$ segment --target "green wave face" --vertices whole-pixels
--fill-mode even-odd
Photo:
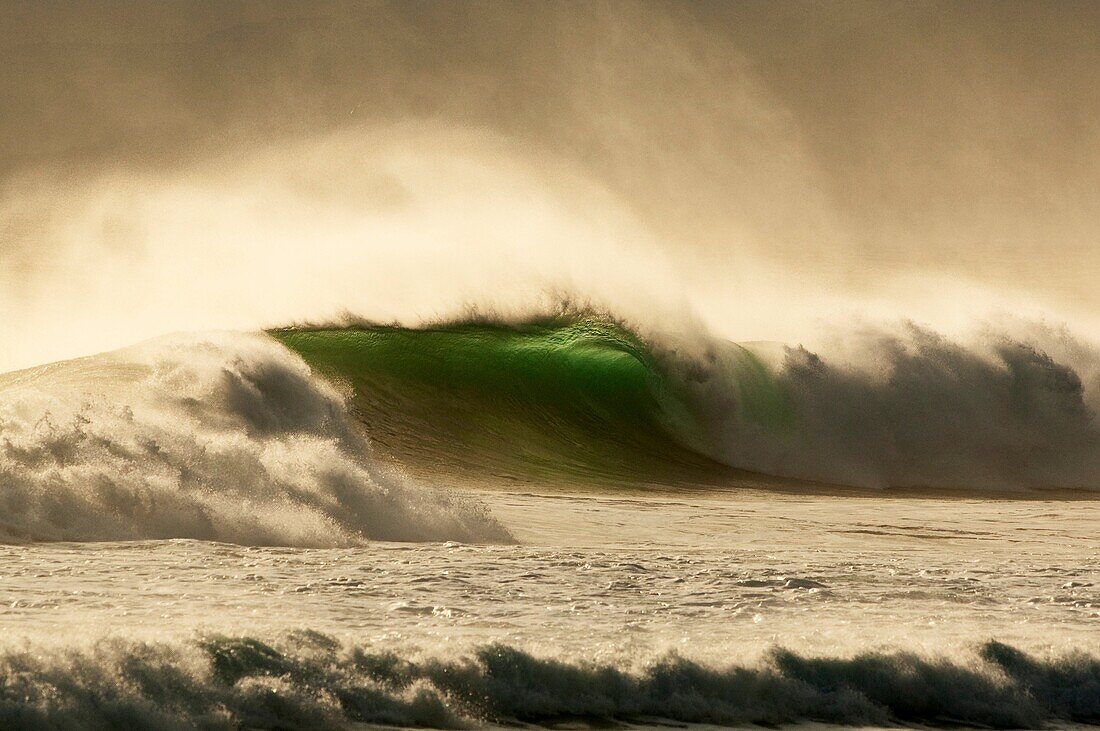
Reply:
[[[304,358],[313,369],[351,394],[351,406],[378,448],[411,467],[488,471],[505,478],[624,480],[662,482],[695,481],[724,468],[688,446],[700,428],[675,383],[658,368],[651,353],[635,334],[602,320],[582,319],[564,323],[535,323],[518,326],[467,324],[420,329],[379,326],[347,329],[291,329],[272,331],[272,335]]]

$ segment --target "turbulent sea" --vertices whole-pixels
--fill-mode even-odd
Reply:
[[[0,375],[0,729],[469,727],[537,725],[559,727],[833,724],[864,726],[1068,727],[1100,724],[1100,432],[1100,355],[1062,332],[995,333],[965,346],[920,329],[866,335],[844,355],[703,337],[642,334],[608,317],[579,313],[514,322],[471,319],[415,329],[366,323],[165,337],[129,349]]]

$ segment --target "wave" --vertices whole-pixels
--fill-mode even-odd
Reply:
[[[761,344],[739,344],[688,334],[642,334],[608,317],[587,311],[516,321],[467,320],[417,328],[364,324],[166,338],[122,351],[0,376],[0,540],[114,540],[190,538],[258,545],[335,546],[370,540],[509,541],[509,533],[480,506],[444,488],[467,478],[515,479],[543,484],[716,485],[819,485],[991,489],[1100,488],[1100,434],[1095,417],[1100,380],[1100,355],[1065,332],[1036,326],[1015,336],[991,330],[980,343],[965,346],[911,325],[896,333],[871,331],[847,338],[843,354]],[[425,488],[401,476],[399,469],[414,475]]]
[[[928,657],[906,652],[869,652],[851,657],[811,657],[777,648],[757,664],[715,668],[673,654],[653,658],[634,669],[537,657],[508,645],[494,645],[452,658],[408,655],[342,642],[308,630],[267,641],[253,637],[206,636],[175,643],[104,640],[84,648],[31,647],[0,652],[0,725],[7,729],[76,728],[216,728],[296,729],[345,728],[358,723],[447,728],[519,723],[553,725],[568,722],[604,727],[618,723],[667,726],[669,722],[729,725],[776,725],[812,721],[845,724],[908,724],[1035,729],[1049,723],[1100,724],[1100,659],[1083,653],[1041,659],[999,642],[987,642],[971,657]]]
[[[375,462],[362,432],[347,412],[343,398],[286,349],[264,335],[224,334],[170,337],[124,351],[0,375],[0,537],[5,540],[113,540],[190,538],[256,545],[330,546],[354,544],[366,539],[492,541],[510,540],[507,532],[477,505],[409,484]]]
[[[1023,335],[991,330],[977,343],[964,345],[909,323],[898,332],[868,331],[850,335],[835,355],[764,343],[741,344],[684,334],[642,335],[612,318],[585,311],[507,323],[472,319],[413,329],[360,323],[348,326],[284,328],[271,333],[348,396],[354,413],[378,447],[405,464],[445,471],[464,469],[501,476],[556,481],[587,479],[653,483],[736,483],[760,474],[862,488],[1093,489],[1100,487],[1100,433],[1094,417],[1100,354],[1063,332],[1035,326]]]

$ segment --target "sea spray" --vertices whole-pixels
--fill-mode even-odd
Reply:
[[[335,546],[371,539],[493,541],[508,540],[508,533],[477,506],[438,490],[413,486],[373,462],[366,438],[347,412],[342,398],[294,355],[265,335],[227,334],[169,337],[125,351],[0,376],[0,533],[8,540],[120,540],[182,537],[260,545]]]

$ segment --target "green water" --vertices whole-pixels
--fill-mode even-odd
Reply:
[[[379,450],[413,466],[490,471],[499,477],[677,482],[703,480],[728,471],[698,450],[699,435],[705,431],[681,385],[664,372],[646,344],[627,329],[596,319],[580,319],[569,322],[532,323],[516,326],[459,324],[417,329],[383,326],[336,329],[287,329],[272,331],[272,335],[304,358],[312,368],[350,395],[351,407]],[[758,361],[747,360],[757,381],[767,376]],[[776,408],[763,401],[750,401],[758,411]]]

